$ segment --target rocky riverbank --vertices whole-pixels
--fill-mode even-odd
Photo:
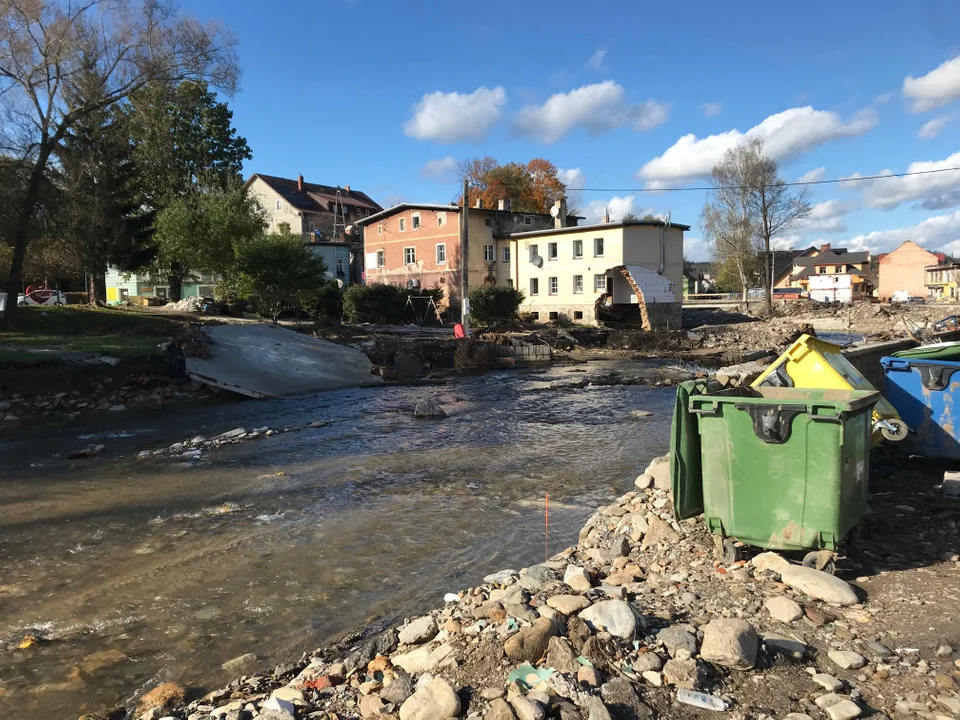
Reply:
[[[190,690],[168,682],[141,697],[134,716],[143,720],[262,720],[387,718],[395,720],[511,720],[706,717],[721,709],[732,718],[846,719],[860,717],[960,718],[957,618],[960,577],[956,507],[944,505],[938,489],[915,478],[905,478],[903,491],[890,498],[888,473],[880,472],[861,562],[841,561],[839,572],[853,583],[798,566],[771,552],[727,565],[714,560],[713,543],[700,517],[679,523],[673,519],[666,458],[658,458],[637,478],[636,489],[596,512],[581,530],[578,543],[537,566],[487,575],[482,585],[446,595],[443,606],[394,628],[369,630],[272,670],[248,675],[188,703]],[[228,671],[242,673],[257,666],[253,651],[224,665]]]

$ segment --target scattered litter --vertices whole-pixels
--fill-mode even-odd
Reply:
[[[679,689],[677,693],[677,698],[678,702],[700,708],[709,710],[722,712],[728,708],[728,704],[720,698],[709,694],[693,691],[686,689]]]
[[[507,679],[509,683],[516,682],[527,690],[531,689],[540,683],[545,681],[557,671],[553,668],[535,668],[529,664],[522,664],[509,674]]]

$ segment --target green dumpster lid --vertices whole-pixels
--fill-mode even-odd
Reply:
[[[682,382],[678,387],[671,436],[671,483],[674,500],[675,515],[679,520],[696,516],[703,512],[703,500],[700,439],[697,417],[689,412],[689,399],[691,395],[698,395],[706,391],[707,383],[703,380]]]

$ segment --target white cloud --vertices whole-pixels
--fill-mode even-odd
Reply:
[[[816,231],[830,233],[846,232],[847,228],[844,217],[847,213],[854,209],[855,205],[834,200],[829,200],[815,204],[812,208],[810,214],[798,228],[805,231]]]
[[[606,210],[610,217],[611,222],[621,221],[626,214],[632,213],[640,217],[653,212],[650,208],[639,211],[635,205],[635,195],[628,195],[621,197],[616,196],[605,200],[603,199],[590,202],[581,212],[586,217],[585,224],[592,224],[602,222]]]
[[[864,193],[865,202],[872,208],[892,209],[902,203],[919,200],[922,208],[929,210],[940,210],[960,205],[960,171],[927,172],[933,170],[960,167],[960,151],[940,161],[923,161],[911,163],[907,168],[907,173],[928,172],[928,174],[873,180]],[[880,175],[893,175],[892,170],[886,169]]]
[[[449,93],[437,92],[427,94],[413,107],[413,117],[404,124],[404,131],[407,136],[420,140],[433,140],[441,143],[470,142],[480,142],[501,118],[506,101],[506,91],[500,86],[490,89],[482,87],[469,94],[454,92]]]
[[[579,167],[568,169],[558,169],[558,179],[566,185],[568,200],[571,206],[578,205],[582,202],[582,193],[577,190],[586,186],[586,176]]]
[[[723,102],[717,101],[719,102],[708,102],[701,104],[701,109],[707,117],[714,117],[720,115],[723,110]]]
[[[431,160],[425,163],[420,170],[419,174],[422,178],[443,181],[451,180],[455,177],[458,166],[458,162],[453,156],[448,156],[438,160]]]
[[[596,71],[600,71],[602,67],[603,62],[608,51],[602,48],[598,48],[595,52],[589,59],[586,64],[590,68]]]
[[[824,179],[826,175],[826,167],[819,167],[802,174],[797,180],[797,182],[816,182]]]
[[[938,116],[925,123],[916,134],[919,139],[930,139],[934,138],[948,125],[956,118],[956,113],[951,113]]]
[[[873,101],[873,104],[878,105],[882,105],[888,103],[893,97],[894,93],[889,92],[876,96]]]
[[[912,241],[930,250],[940,250],[949,254],[960,253],[960,210],[952,214],[931,217],[912,227],[872,232],[865,235],[859,235],[843,243],[852,251],[868,251],[873,254],[890,252],[906,241]]]
[[[832,111],[819,111],[810,106],[786,110],[768,117],[745,133],[735,129],[724,133],[698,138],[692,134],[684,135],[660,156],[646,163],[636,175],[647,182],[650,187],[657,187],[657,183],[685,181],[708,176],[727,150],[745,141],[756,139],[763,140],[766,154],[777,159],[789,158],[836,139],[860,135],[872,129],[879,121],[873,109],[863,109],[848,122]]]
[[[904,79],[902,87],[902,94],[913,101],[910,111],[915,113],[929,111],[953,101],[960,99],[960,55],[947,61],[925,75],[918,78],[908,76]]]
[[[712,247],[705,241],[701,238],[697,238],[685,236],[683,239],[683,254],[685,259],[691,262],[699,262],[710,261],[712,258]]]
[[[647,131],[667,121],[669,104],[649,100],[634,106],[627,102],[624,88],[616,82],[609,80],[584,86],[566,93],[553,94],[543,105],[528,105],[521,109],[515,120],[515,128],[520,135],[548,144],[560,140],[575,128],[581,128],[592,136],[598,135],[628,124],[635,131]]]

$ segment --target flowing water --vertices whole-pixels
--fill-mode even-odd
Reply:
[[[550,554],[574,543],[581,524],[595,508],[626,490],[651,458],[667,449],[674,393],[668,388],[611,386],[572,391],[543,390],[552,382],[587,377],[557,366],[542,374],[514,371],[458,380],[436,388],[405,386],[347,390],[306,397],[81,417],[53,429],[23,430],[0,441],[0,717],[63,719],[129,700],[136,691],[170,679],[209,690],[231,679],[220,664],[245,653],[256,652],[260,667],[292,660],[339,634],[371,621],[393,621],[438,605],[444,593],[475,584],[488,572],[540,562],[545,555],[544,494],[550,492]],[[196,434],[213,435],[237,427],[301,425],[327,419],[330,425],[227,447],[209,453],[193,468],[166,457],[136,458],[138,450],[160,448]],[[436,397],[450,415],[442,421],[417,421],[412,407],[423,397]],[[69,464],[65,453],[92,442],[106,443],[108,451],[95,459]],[[641,368],[634,362],[589,363],[588,373]],[[630,420],[629,409],[651,409],[653,419]],[[42,638],[28,648],[17,647],[29,632]]]

